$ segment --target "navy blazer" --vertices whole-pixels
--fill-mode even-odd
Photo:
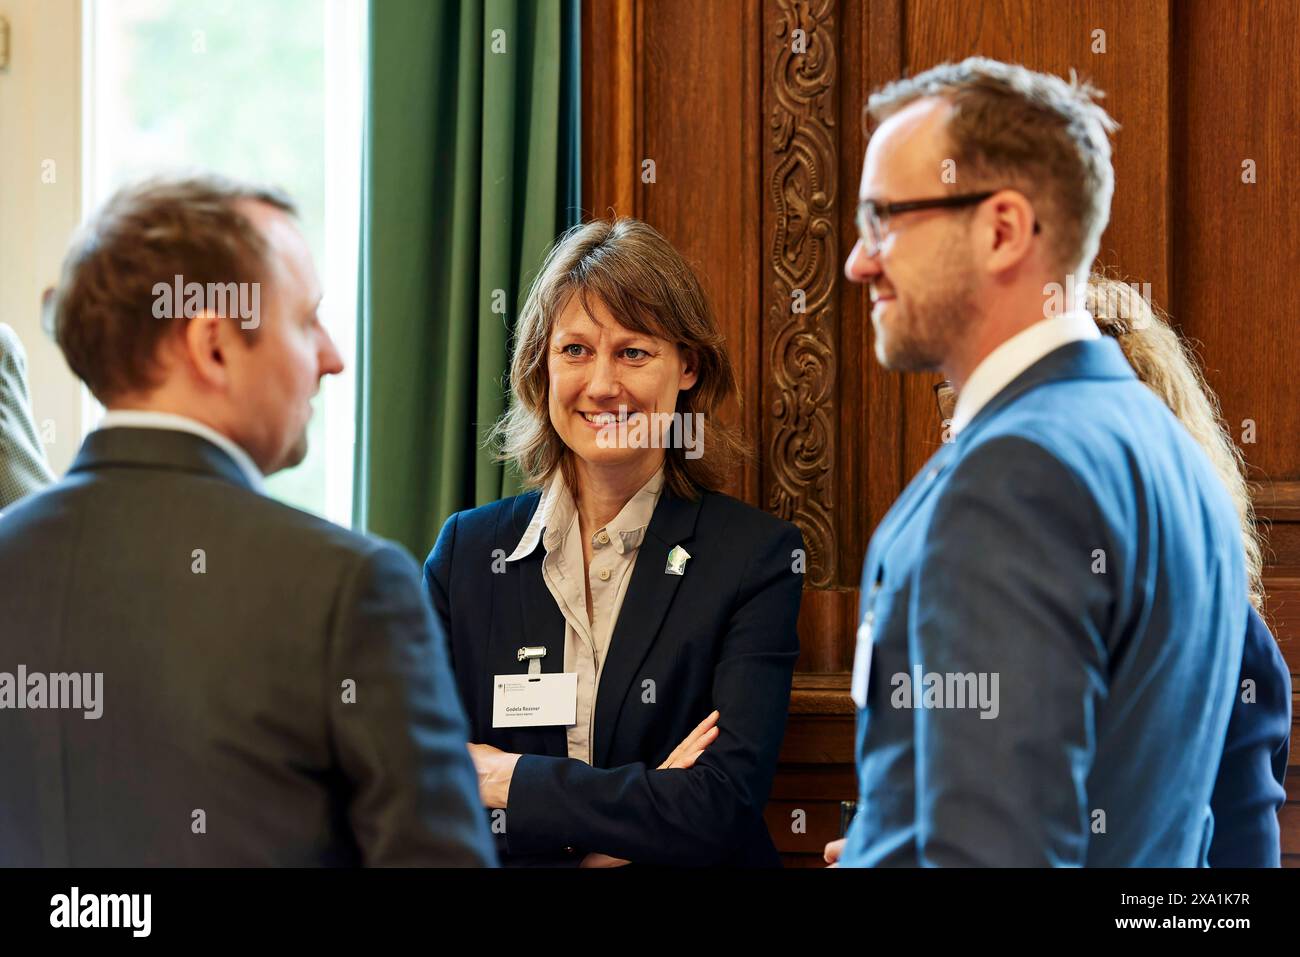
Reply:
[[[802,537],[795,526],[722,494],[708,493],[691,502],[665,487],[646,531],[601,673],[594,717],[593,764],[568,758],[565,727],[492,728],[493,675],[527,672],[515,653],[520,646],[545,644],[562,650],[566,624],[542,576],[543,546],[514,563],[503,561],[518,544],[541,498],[536,491],[453,515],[445,524],[424,567],[425,585],[449,636],[456,680],[471,723],[471,740],[523,755],[514,769],[499,847],[504,863],[576,863],[585,852],[599,852],[646,865],[780,865],[763,817],[782,741],[798,645],[796,625],[802,590]],[[656,770],[667,756],[714,708],[720,712],[718,736],[690,770]],[[681,576],[666,573],[667,554],[681,544],[691,555]],[[543,672],[561,672],[564,654],[551,653],[543,659]]]
[[[865,707],[858,715],[859,803],[841,861],[845,864],[1191,866],[1206,863],[1212,828],[1210,798],[1233,704],[1246,630],[1246,578],[1237,515],[1210,461],[1164,404],[1137,380],[1114,340],[1069,343],[1037,361],[985,406],[951,444],[944,445],[905,491],[873,536],[863,573],[862,608],[874,644]],[[985,677],[993,707],[960,707],[963,676]],[[949,695],[910,701],[900,693],[918,674],[927,688],[937,674]]]
[[[1275,640],[1261,617],[1252,607],[1249,613],[1242,664],[1222,759],[1212,797],[1214,832],[1208,860],[1212,867],[1280,867],[1280,830],[1277,812],[1286,800],[1284,781],[1288,758],[1291,723],[1291,685],[1289,671]],[[1254,693],[1248,693],[1241,683],[1252,680]]]

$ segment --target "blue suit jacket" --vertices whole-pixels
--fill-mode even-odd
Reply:
[[[878,528],[867,555],[862,586],[864,616],[872,616],[873,653],[866,706],[858,715],[859,806],[843,854],[844,865],[1003,865],[1184,866],[1204,864],[1212,833],[1210,799],[1241,666],[1246,609],[1244,563],[1236,514],[1208,459],[1164,405],[1136,379],[1115,342],[1104,340],[1068,344],[1039,360],[993,399],[915,478]],[[996,707],[901,707],[904,674],[930,687],[932,673],[956,689],[952,676],[984,674]],[[959,704],[954,690],[936,703]]]
[[[1241,670],[1222,759],[1212,797],[1215,828],[1208,862],[1213,867],[1280,867],[1280,830],[1277,812],[1287,799],[1284,785],[1292,720],[1290,673],[1275,640],[1261,617],[1252,608],[1249,612]],[[1249,694],[1242,684],[1248,680],[1253,684]]]
[[[471,740],[523,755],[514,769],[499,848],[504,864],[575,864],[586,851],[601,852],[645,865],[780,865],[763,817],[781,745],[798,647],[796,628],[803,576],[792,567],[802,539],[797,527],[721,494],[707,493],[693,502],[678,497],[665,487],[646,531],[601,673],[594,717],[593,765],[568,757],[565,727],[492,728],[493,675],[526,673],[515,652],[522,645],[548,645],[554,650],[542,660],[544,673],[562,671],[565,622],[542,577],[543,546],[517,562],[500,561],[516,548],[540,500],[536,491],[451,516],[425,564],[425,585],[449,636],[455,677],[471,723]],[[720,711],[719,735],[691,769],[659,771],[657,766],[715,708]],[[691,555],[681,576],[665,573],[668,552],[680,543]]]

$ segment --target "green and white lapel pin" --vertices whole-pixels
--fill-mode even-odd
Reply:
[[[686,563],[691,557],[687,551],[681,546],[677,545],[668,552],[665,574],[683,576]]]

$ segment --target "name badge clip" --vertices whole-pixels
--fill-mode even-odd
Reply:
[[[541,659],[547,655],[547,648],[543,646],[524,646],[517,649],[517,661],[529,661],[528,675],[541,675]]]

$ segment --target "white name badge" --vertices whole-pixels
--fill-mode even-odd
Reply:
[[[870,617],[866,617],[858,629],[851,685],[851,698],[859,710],[866,708],[868,680],[873,647]]]
[[[547,674],[515,674],[494,676],[493,728],[569,725],[576,724],[576,673],[551,673]]]

